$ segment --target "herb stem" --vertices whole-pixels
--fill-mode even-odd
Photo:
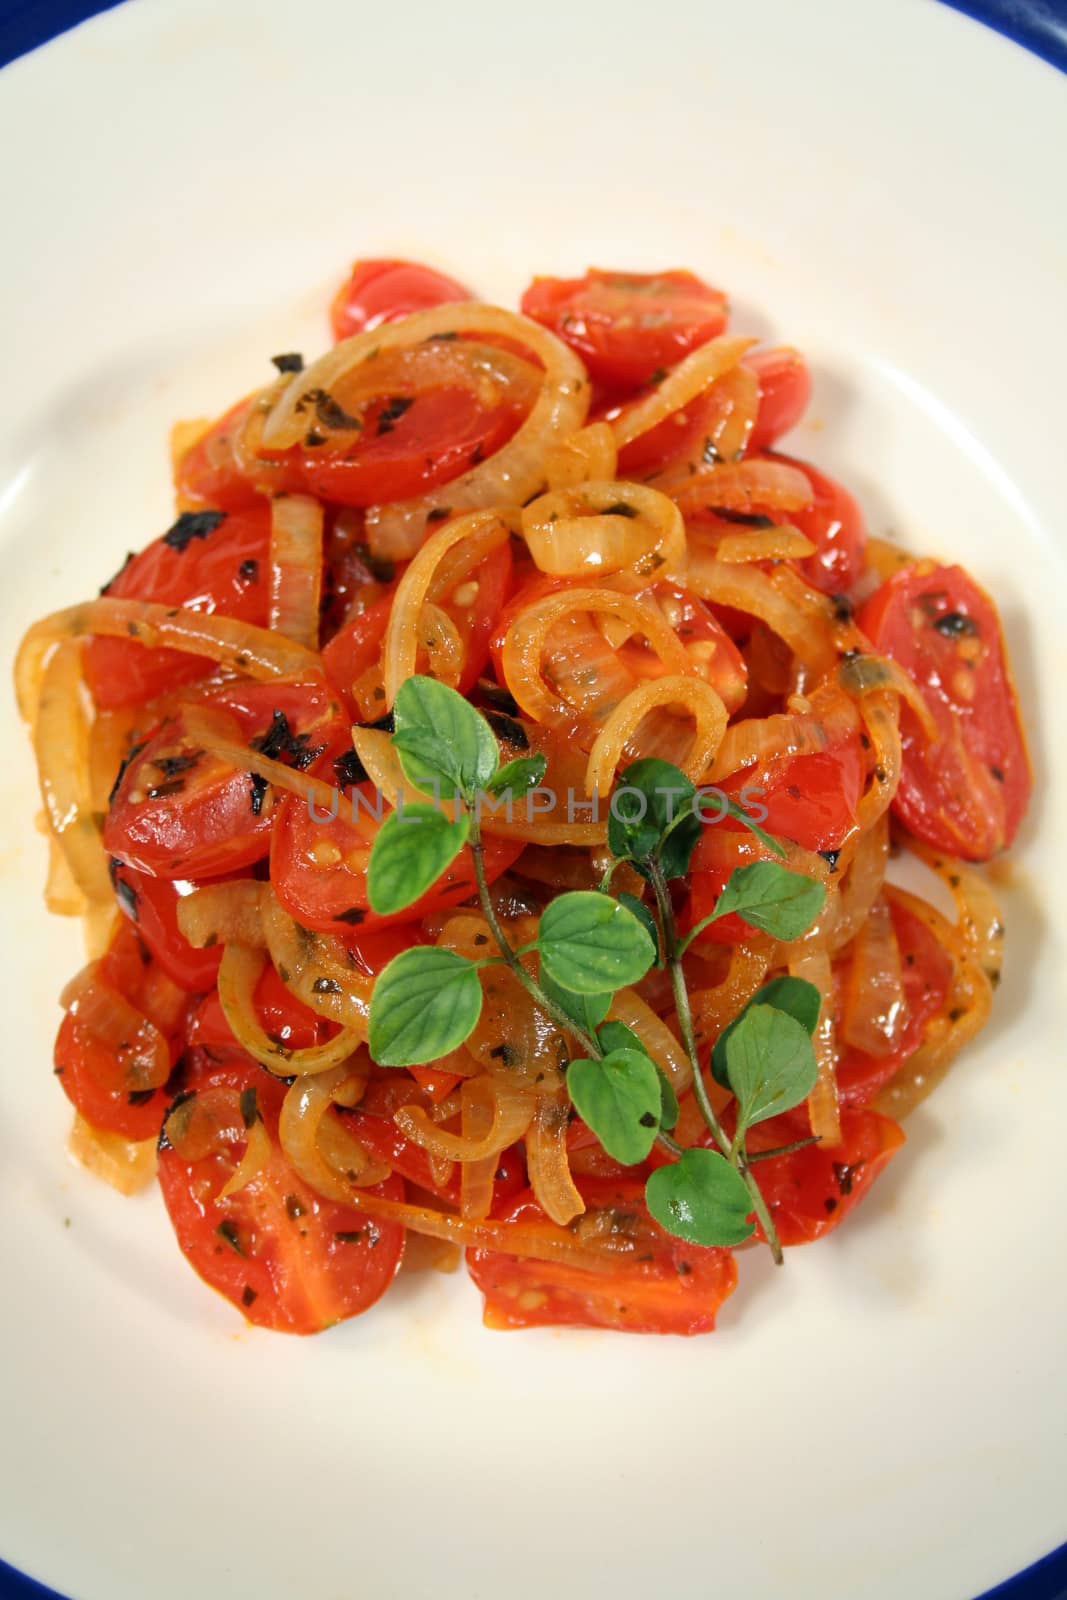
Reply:
[[[592,1058],[601,1059],[605,1053],[596,1038],[585,1030],[550,999],[523,965],[516,950],[510,945],[491,899],[484,861],[484,852],[476,811],[472,808],[470,814],[470,828],[468,843],[472,857],[481,908],[505,963],[541,1010],[552,1020],[561,1031],[577,1039]]]
[[[713,1107],[702,1075],[687,987],[681,959],[681,951],[666,879],[659,861],[653,856],[647,864],[659,912],[664,951],[683,1042],[692,1064],[694,1095],[705,1122],[723,1155],[734,1165],[745,1183],[753,1202],[753,1206],[776,1264],[783,1265],[783,1253],[766,1202],[742,1152],[734,1149]]]

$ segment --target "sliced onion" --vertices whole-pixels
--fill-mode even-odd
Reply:
[[[692,1066],[687,1053],[674,1032],[633,989],[622,989],[615,993],[608,1015],[610,1019],[624,1024],[634,1032],[654,1061],[669,1078],[677,1095],[681,1096],[692,1084]]]
[[[845,691],[858,698],[872,692],[887,690],[897,693],[911,708],[929,742],[936,743],[940,737],[936,723],[921,690],[896,662],[886,657],[874,655],[862,655],[843,662],[839,671],[839,679]]]
[[[251,948],[262,947],[265,942],[262,919],[264,898],[269,892],[268,886],[252,879],[205,885],[177,900],[177,918],[179,930],[188,942],[199,949],[221,944],[238,944]]]
[[[534,1101],[527,1091],[512,1088],[497,1079],[491,1089],[494,1105],[493,1125],[480,1137],[474,1139],[436,1127],[424,1108],[414,1104],[400,1108],[395,1115],[395,1122],[404,1135],[442,1161],[475,1161],[496,1155],[523,1135],[530,1123],[534,1109]]]
[[[281,635],[232,618],[142,600],[105,597],[55,612],[33,624],[22,639],[16,662],[16,685],[21,716],[29,723],[35,721],[43,660],[52,646],[61,641],[95,635],[132,638],[149,648],[169,647],[214,660],[238,672],[261,680],[321,673],[319,656]]]
[[[577,430],[584,421],[590,398],[589,380],[579,359],[558,338],[527,318],[494,307],[467,303],[433,308],[344,341],[295,379],[273,409],[262,434],[267,449],[285,448],[301,439],[307,428],[298,407],[310,390],[332,391],[339,381],[376,351],[420,343],[443,333],[477,332],[504,336],[532,351],[545,367],[541,391],[515,436],[490,458],[430,493],[400,503],[370,508],[366,520],[367,539],[375,555],[402,560],[412,556],[426,537],[428,516],[446,506],[454,511],[468,511],[498,504],[521,505],[545,485],[545,456],[550,446]]]
[[[504,639],[502,662],[507,686],[520,707],[537,721],[549,723],[566,717],[573,708],[549,691],[542,675],[542,656],[547,637],[552,628],[570,613],[612,614],[629,624],[632,633],[644,637],[669,671],[687,676],[691,662],[673,629],[667,624],[658,608],[609,589],[579,587],[553,592],[532,603],[512,623]]]
[[[268,888],[262,904],[262,930],[273,965],[286,988],[313,1011],[366,1038],[369,1025],[369,1011],[373,980],[353,967],[342,942],[332,935],[302,927],[284,911]]]
[[[619,704],[606,720],[590,752],[585,781],[586,794],[608,795],[613,785],[617,769],[625,756],[631,758],[652,752],[636,749],[638,731],[647,716],[668,706],[679,707],[692,716],[695,725],[687,753],[675,763],[693,781],[697,781],[713,762],[727,727],[727,711],[719,695],[705,681],[691,676],[667,675],[641,684]]]
[[[844,875],[838,891],[838,917],[830,945],[831,953],[835,954],[856,936],[882,888],[889,851],[890,834],[888,813],[884,813],[861,834],[852,860],[846,869],[838,862],[839,869]]]
[[[692,401],[737,364],[746,351],[758,341],[749,338],[727,335],[710,341],[688,355],[671,370],[648,398],[624,410],[613,423],[616,442],[620,449]]]
[[[318,501],[307,495],[277,495],[271,503],[270,574],[270,628],[310,650],[318,649],[322,570],[323,510]]]
[[[491,1154],[479,1160],[466,1160],[460,1166],[460,1212],[463,1218],[470,1220],[484,1219],[490,1214],[494,1196],[494,1179],[498,1164],[498,1154]],[[469,1141],[474,1142],[485,1137],[493,1126],[496,1115],[496,1101],[492,1081],[481,1075],[466,1080],[462,1085],[460,1095],[462,1136]]]
[[[147,1187],[155,1177],[157,1161],[156,1140],[136,1141],[97,1128],[76,1112],[68,1142],[69,1151],[79,1163],[95,1176],[125,1195],[131,1195]]]
[[[348,1075],[347,1067],[337,1066],[333,1070],[311,1077],[299,1078],[289,1089],[283,1102],[279,1120],[279,1139],[284,1155],[294,1170],[317,1194],[345,1205],[357,1205],[358,1184],[381,1182],[390,1170],[368,1154],[348,1130],[341,1127],[333,1112],[334,1092],[343,1086]],[[343,1158],[349,1165],[344,1173],[337,1170],[323,1152],[327,1127],[336,1141],[328,1146],[334,1151],[343,1150]]]
[[[684,465],[667,468],[656,480],[658,487],[676,501],[685,516],[698,516],[701,512],[734,511],[747,515],[768,510],[790,513],[805,509],[812,504],[814,496],[810,481],[800,469],[783,462],[754,457],[746,460],[710,465]]]
[[[235,1170],[216,1196],[217,1201],[224,1200],[244,1188],[264,1171],[270,1163],[272,1154],[271,1141],[262,1119],[257,1117],[247,1131],[245,1151]]]
[[[784,641],[795,656],[815,671],[826,670],[836,657],[829,626],[829,614],[823,597],[819,606],[798,606],[793,596],[783,593],[777,577],[785,568],[777,568],[773,577],[748,565],[731,564],[719,560],[700,545],[691,542],[687,587],[701,598],[756,616]]]
[[[448,591],[435,586],[447,557],[455,550],[460,551],[466,567],[452,567],[447,576],[450,586],[509,538],[515,523],[514,518],[494,510],[483,510],[452,520],[430,536],[406,569],[396,590],[383,646],[383,675],[387,705],[391,707],[401,684],[415,673],[419,639],[419,619],[428,600],[439,598]]]
[[[551,447],[546,454],[546,480],[550,490],[568,489],[587,481],[613,479],[617,474],[617,449],[614,432],[609,422],[599,421],[588,425],[570,437]]]
[[[728,971],[720,983],[712,988],[694,989],[689,996],[697,1045],[703,1051],[715,1042],[721,1032],[740,1012],[763,982],[768,972],[771,946],[769,940],[757,936],[730,948]]]
[[[364,1038],[362,1031],[344,1027],[331,1039],[319,1045],[293,1050],[271,1039],[262,1027],[255,1010],[254,997],[256,986],[268,963],[264,953],[233,944],[225,946],[218,976],[218,994],[226,1020],[239,1043],[257,1061],[277,1077],[316,1075],[330,1070],[350,1058]]]
[[[538,569],[550,576],[594,579],[617,573],[619,584],[635,592],[647,586],[652,577],[678,581],[684,568],[686,551],[685,530],[681,515],[671,500],[653,489],[625,481],[599,480],[549,492],[528,504],[522,512],[522,534]]]
[[[567,1140],[570,1118],[569,1108],[564,1091],[555,1096],[540,1096],[526,1139],[526,1153],[528,1173],[536,1201],[553,1222],[564,1227],[586,1211],[586,1205],[572,1178],[568,1157]]]
[[[89,731],[81,700],[82,684],[81,643],[75,640],[63,640],[54,651],[43,676],[34,735],[40,790],[51,833],[62,851],[74,883],[89,903],[110,903],[112,897],[106,857],[92,809],[89,770]]]
[[[815,545],[795,528],[788,524],[765,529],[754,529],[744,533],[727,534],[719,540],[716,549],[717,559],[728,564],[742,564],[773,560],[802,559],[815,553]]]
[[[907,1008],[903,989],[901,957],[887,900],[881,895],[873,903],[853,942],[850,974],[844,997],[840,1033],[845,1043],[874,1057],[884,1056],[898,1047],[907,1019]]]
[[[956,905],[958,929],[965,949],[974,959],[994,987],[999,983],[1004,953],[1004,924],[999,902],[990,884],[980,871],[955,857],[946,856],[907,835],[906,846],[930,867],[946,885]]]
[[[818,1072],[815,1084],[807,1103],[812,1134],[819,1139],[824,1148],[836,1147],[841,1141],[840,1109],[837,1090],[833,976],[831,961],[824,946],[806,949],[789,962],[789,971],[793,976],[814,984],[821,994],[821,1008],[813,1039]]]
[[[792,710],[765,717],[744,719],[729,725],[706,780],[713,785],[751,765],[762,770],[772,762],[795,756],[818,753],[849,737],[854,737],[861,727],[861,719],[853,701],[831,685],[819,689],[805,702],[807,710]]]

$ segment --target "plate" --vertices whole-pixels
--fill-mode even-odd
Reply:
[[[970,565],[1001,602],[1034,746],[1036,803],[1004,885],[1009,958],[992,1025],[910,1125],[907,1148],[847,1226],[776,1273],[753,1254],[713,1337],[682,1342],[582,1332],[487,1333],[466,1279],[401,1281],[373,1314],[307,1342],[247,1330],[183,1265],[155,1196],[127,1202],[92,1183],[63,1154],[67,1110],[48,1073],[58,988],[78,961],[78,933],[45,914],[29,750],[4,696],[0,785],[0,920],[8,1017],[0,1125],[5,1440],[0,1470],[0,1550],[11,1563],[77,1600],[346,1596],[530,1597],[608,1587],[621,1600],[660,1591],[854,1599],[971,1597],[1041,1556],[1066,1537],[1062,1359],[1067,1208],[1062,1203],[1064,897],[1062,687],[1066,672],[1061,446],[1065,229],[1059,195],[1067,109],[1055,71],[947,8],[887,0],[660,7],[544,2],[533,14],[492,0],[395,8],[322,0],[313,8],[245,0],[134,0],[5,70],[0,86],[7,240],[0,281],[17,318],[5,350],[8,398],[0,461],[4,659],[31,618],[87,594],[167,520],[166,430],[173,418],[208,414],[261,380],[272,351],[323,346],[329,288],[356,253],[421,256],[512,303],[529,271],[686,264],[732,291],[737,326],[799,343],[816,369],[816,403],[796,445],[857,489],[874,531]]]

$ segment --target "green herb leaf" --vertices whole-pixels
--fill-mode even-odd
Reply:
[[[415,946],[393,959],[378,976],[372,992],[368,1043],[373,1060],[384,1066],[404,1066],[432,1061],[458,1047],[473,1030],[482,1007],[482,991],[475,965],[453,951],[433,946]]]
[[[467,840],[470,823],[465,815],[451,822],[444,813],[429,805],[415,804],[390,814],[374,839],[368,866],[368,893],[371,909],[382,916],[396,912],[416,901],[453,861]]]
[[[812,1035],[818,1022],[822,998],[818,988],[807,981],[790,976],[781,976],[766,983],[753,995],[743,1010],[720,1033],[712,1052],[711,1065],[714,1078],[722,1087],[731,1088],[727,1070],[726,1046],[730,1037],[750,1006],[757,1005],[771,1006],[791,1016]]]
[[[654,758],[645,758],[633,763],[620,774],[609,815],[607,834],[609,847],[614,855],[640,863],[657,853],[665,875],[671,877],[684,875],[701,831],[701,824],[692,807],[696,789],[684,773],[670,763]]]
[[[547,971],[542,968],[538,976],[538,982],[545,995],[570,1017],[581,1029],[593,1034],[606,1016],[613,997],[612,992],[596,993],[575,993],[556,983]]]
[[[615,1020],[602,1023],[598,1030],[598,1041],[607,1053],[626,1050],[648,1055],[647,1049],[635,1032],[625,1024]],[[660,1127],[668,1132],[676,1126],[681,1111],[670,1079],[660,1066],[653,1061],[660,1083],[661,1101],[659,1119]]]
[[[789,1109],[803,1101],[813,1088],[817,1073],[817,1065],[810,1035],[803,1025],[787,1013],[770,1005],[749,1005],[730,1033],[725,1046],[727,1076],[738,1103],[738,1131]]]
[[[441,793],[434,798],[447,799],[456,791],[468,799],[486,787],[497,771],[499,759],[498,746],[487,721],[458,692],[427,676],[415,676],[404,682],[398,692],[394,708],[395,731],[393,741],[407,779],[427,793],[433,794],[435,781]]]
[[[599,1139],[607,1154],[627,1166],[642,1161],[652,1148],[659,1126],[661,1091],[655,1067],[646,1053],[619,1049],[599,1060],[579,1059],[570,1062],[567,1072],[567,1084],[571,1099],[579,1114]]]
[[[661,959],[661,951],[659,933],[655,919],[650,908],[635,896],[627,891],[620,891],[616,897],[625,907],[633,913],[647,930],[652,941],[656,953],[655,960],[658,965]]]
[[[782,941],[791,941],[803,934],[815,921],[823,907],[826,891],[821,883],[805,874],[792,871],[773,862],[761,861],[733,870],[715,906],[715,918],[735,912],[748,924]]]
[[[748,1220],[752,1207],[752,1201],[744,1182],[735,1168],[720,1153],[705,1149],[686,1149],[677,1162],[657,1168],[646,1183],[646,1202],[653,1217],[668,1232],[689,1242],[705,1246],[729,1246],[739,1244],[752,1234],[755,1225]]]
[[[592,891],[577,891],[560,895],[549,904],[541,918],[538,939],[541,967],[559,986],[577,993],[598,994],[640,981],[654,961],[655,950],[646,928],[630,910],[609,896]]]
[[[517,758],[507,763],[491,778],[486,786],[488,793],[495,797],[501,797],[508,794],[517,799],[539,784],[544,776],[547,766],[547,758],[542,752],[532,756]]]

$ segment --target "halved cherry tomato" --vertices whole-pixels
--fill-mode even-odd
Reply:
[[[111,878],[120,909],[135,924],[142,939],[165,972],[181,987],[192,994],[213,988],[221,959],[221,948],[199,949],[189,944],[178,927],[177,908],[180,900],[195,891],[198,885],[187,880],[162,879],[139,871],[115,858],[111,864]]]
[[[354,1110],[341,1113],[343,1119],[364,1148],[384,1161],[404,1178],[424,1189],[438,1193],[453,1206],[459,1206],[461,1173],[457,1164],[443,1184],[437,1181],[427,1152],[403,1133],[394,1120],[397,1110],[410,1105],[430,1109],[431,1101],[406,1073],[392,1072],[388,1077],[371,1080],[359,1105]]]
[[[294,453],[303,484],[313,494],[331,504],[362,507],[413,497],[460,475],[477,462],[499,450],[515,432],[523,419],[522,411],[505,403],[487,408],[474,389],[452,385],[426,389],[412,396],[384,397],[366,413],[363,430],[348,450],[339,453],[311,447]]]
[[[894,901],[891,905],[891,917],[900,952],[906,1019],[903,1031],[896,1048],[882,1056],[873,1056],[849,1046],[842,1047],[836,1070],[838,1093],[843,1106],[866,1106],[915,1051],[922,1041],[928,1021],[942,1010],[953,978],[953,959],[938,942],[925,922],[904,905]]]
[[[746,453],[757,454],[769,450],[777,440],[799,422],[810,400],[812,388],[811,375],[805,357],[791,346],[752,350],[744,359],[744,364],[755,371],[759,382],[759,407]]]
[[[629,274],[591,269],[581,279],[536,278],[522,295],[521,310],[559,336],[581,356],[593,377],[605,385],[626,389],[648,383],[661,368],[668,368],[721,332],[727,319],[726,296],[686,270],[654,274]]]
[[[353,684],[378,660],[391,612],[395,585],[390,587],[389,592],[345,624],[323,649],[323,662],[329,681],[343,700],[351,716],[358,720],[359,711],[352,695]]]
[[[273,966],[269,964],[255,987],[253,1002],[256,1015],[266,1033],[291,1051],[310,1048],[325,1042],[337,1032],[336,1026],[314,1012],[287,989]],[[203,998],[188,1020],[184,1039],[190,1048],[202,1048],[215,1060],[249,1061],[249,1057],[230,1029],[216,989]]]
[[[755,370],[760,386],[759,407],[746,450],[749,455],[765,451],[800,419],[811,395],[811,378],[801,353],[787,346],[750,352],[741,364]],[[669,463],[687,460],[700,462],[709,433],[710,420],[719,402],[711,389],[624,446],[619,453],[618,465],[621,476],[642,476]]]
[[[665,1234],[647,1215],[641,1182],[628,1179],[616,1181],[585,1178],[579,1186],[591,1210],[611,1213],[612,1230],[637,1240],[639,1247],[633,1255],[622,1256],[610,1273],[482,1251],[467,1251],[469,1274],[485,1296],[484,1321],[494,1329],[565,1325],[610,1328],[635,1332],[694,1334],[713,1329],[718,1309],[736,1286],[737,1268],[730,1250],[691,1245]],[[528,1223],[546,1220],[530,1189],[507,1204],[503,1219]]]
[[[84,1117],[97,1128],[134,1140],[150,1139],[158,1133],[169,1096],[165,1088],[130,1093],[115,1086],[116,1063],[112,1051],[96,1038],[76,1014],[66,1013],[60,1025],[55,1045],[54,1069],[69,1100]],[[162,1032],[168,1043],[172,1064],[177,1062],[185,998],[163,974],[129,922],[121,919],[101,964],[101,976]]]
[[[268,1164],[248,1184],[223,1200],[218,1197],[244,1152],[245,1141],[220,1140],[216,1149],[194,1161],[186,1161],[165,1140],[159,1156],[159,1185],[181,1249],[197,1274],[236,1306],[248,1321],[278,1331],[308,1335],[363,1312],[383,1295],[400,1266],[405,1230],[397,1224],[373,1222],[347,1206],[321,1198],[292,1171],[277,1141],[278,1118],[286,1087],[255,1065],[214,1065],[202,1058],[191,1065],[184,1087],[188,1094],[222,1089],[236,1096],[254,1088],[257,1110],[271,1139]],[[394,1175],[368,1192],[393,1200],[404,1199],[403,1179]]]
[[[856,826],[856,813],[867,775],[867,757],[858,728],[823,751],[773,760],[765,766],[750,766],[718,786],[745,808],[765,831],[810,850],[827,853],[839,851]],[[744,825],[727,816],[707,823],[691,859],[687,901],[679,916],[680,925],[686,932],[712,912],[736,862],[735,846]],[[697,938],[714,943],[732,944],[751,935],[751,929],[733,912],[710,924]],[[770,851],[756,845],[756,855],[770,857]]]
[[[410,261],[387,259],[365,259],[354,263],[351,273],[337,292],[331,306],[330,317],[334,338],[338,341],[418,311],[442,304],[472,300],[475,296],[459,282],[431,268]]]
[[[514,564],[510,544],[506,543],[489,553],[475,573],[463,581],[439,603],[454,623],[464,647],[464,667],[457,687],[461,693],[468,694],[485,669],[490,657],[490,639],[514,586]]]
[[[808,1243],[835,1228],[863,1196],[905,1140],[900,1124],[869,1109],[843,1109],[841,1115],[842,1143],[828,1150],[813,1144],[792,1153],[757,1162],[753,1168],[783,1246]],[[806,1136],[809,1131],[804,1108],[756,1125],[746,1137],[749,1153],[772,1149]]]
[[[146,873],[160,877],[194,879],[219,876],[259,860],[268,853],[272,820],[270,797],[248,772],[237,771],[228,763],[189,746],[180,711],[150,735],[121,773],[104,828],[104,845],[109,854]],[[231,714],[247,741],[268,739],[278,712],[284,716],[290,739],[289,753],[303,742],[297,753],[301,759],[328,746],[340,748],[346,726],[337,703],[322,680],[305,682],[247,683],[227,685],[202,696],[202,703]]]
[[[215,525],[202,515],[198,523],[181,522],[130,559],[104,591],[108,596],[141,599],[234,617],[257,626],[266,626],[269,601],[270,512],[261,499],[256,508],[219,514]],[[88,640],[84,654],[85,678],[98,707],[106,709],[142,704],[166,691],[209,674],[212,664],[203,658],[169,648],[149,648],[131,639],[99,637]]]
[[[789,513],[787,520],[816,545],[815,553],[798,563],[799,569],[809,584],[825,593],[848,593],[863,572],[866,531],[863,515],[856,500],[844,486],[807,462],[781,454],[772,454],[771,458],[799,468],[808,478],[814,493],[814,502],[809,508]]]
[[[380,796],[370,783],[361,783],[343,792],[334,818],[313,817],[307,804],[297,796],[286,796],[278,808],[271,849],[271,882],[282,905],[300,924],[343,936],[358,928],[361,933],[397,924],[416,922],[433,912],[453,908],[476,893],[472,859],[466,847],[435,883],[415,904],[385,917],[370,910],[367,892],[367,866],[372,842],[390,808],[387,797]],[[524,843],[486,835],[483,857],[488,879],[492,883],[520,854]],[[351,748],[349,739],[342,739],[330,752],[338,755]]]
[[[299,474],[292,464],[284,461],[263,461],[251,476],[239,467],[234,454],[233,439],[248,418],[255,396],[249,396],[224,413],[180,459],[175,467],[175,486],[180,502],[191,507],[217,508],[233,512],[263,507],[265,493],[298,492],[301,486]]]
[[[1010,845],[1026,812],[1032,785],[1032,775],[998,614],[991,598],[958,566],[941,567],[923,561],[900,569],[863,607],[856,620],[878,649],[899,663],[920,688],[938,728],[938,741],[928,743],[911,708],[902,704],[903,771],[893,804],[894,813],[913,834],[935,848],[973,860],[984,860]]]

